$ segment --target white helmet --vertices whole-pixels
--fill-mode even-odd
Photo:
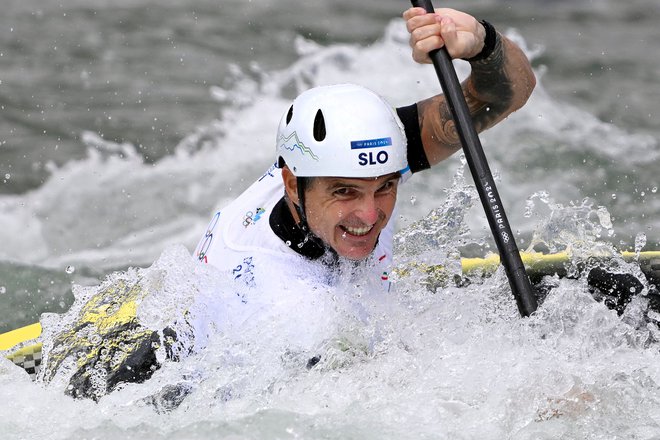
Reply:
[[[283,160],[296,177],[376,177],[395,172],[403,172],[407,167],[407,142],[403,126],[394,109],[382,98],[365,87],[349,84],[313,88],[299,95],[282,118],[278,130],[276,148],[278,162],[281,166]]]

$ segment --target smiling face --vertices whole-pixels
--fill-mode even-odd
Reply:
[[[305,193],[305,210],[310,230],[343,257],[354,260],[361,260],[367,258],[375,247],[380,233],[391,217],[396,200],[399,178],[399,172],[373,178],[355,178],[321,177],[314,178]],[[297,184],[295,176],[285,167],[282,171],[289,199],[297,202]],[[297,213],[292,209],[293,214],[297,219]]]

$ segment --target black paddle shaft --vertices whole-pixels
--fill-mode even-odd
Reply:
[[[535,297],[499,195],[485,155],[469,111],[456,72],[445,46],[429,53],[453,118],[462,147],[484,209],[511,288],[521,315],[528,316],[536,310],[537,302]],[[411,0],[413,7],[421,7],[432,13],[434,9],[430,0]]]

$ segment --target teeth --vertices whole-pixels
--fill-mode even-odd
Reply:
[[[360,236],[366,235],[366,234],[370,232],[373,227],[373,225],[371,226],[363,227],[359,228],[347,227],[346,225],[345,230],[348,232],[353,235]]]

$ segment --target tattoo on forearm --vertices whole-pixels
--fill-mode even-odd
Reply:
[[[442,95],[439,100],[426,100],[418,103],[420,119],[420,129],[422,133],[432,133],[435,143],[444,146],[450,150],[450,155],[461,147],[460,142],[453,118],[450,110],[445,99]]]
[[[480,132],[494,125],[515,110],[524,104],[534,87],[535,80],[523,53],[499,34],[493,51],[487,58],[471,63],[472,71],[470,76],[462,85],[463,92],[476,129]],[[426,153],[431,165],[446,158],[461,148],[460,142],[450,109],[443,95],[439,95],[432,98],[418,102],[419,121]]]
[[[492,125],[511,109],[513,96],[513,84],[506,71],[506,58],[502,39],[499,35],[494,49],[490,56],[483,60],[471,63],[472,73],[464,88],[464,94],[477,131],[482,131]]]

